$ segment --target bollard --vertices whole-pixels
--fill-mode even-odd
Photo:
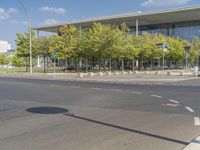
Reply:
[[[184,76],[184,72],[180,72],[179,74],[180,76]]]
[[[159,75],[159,72],[157,71],[155,71],[155,75]]]
[[[83,72],[82,74],[81,72],[79,75],[80,78],[83,78],[84,76]]]
[[[170,70],[169,72],[168,70],[167,75],[169,75],[170,77],[171,73]]]
[[[117,71],[114,73],[117,75],[119,75],[119,72]]]
[[[91,71],[89,74],[90,77],[93,77],[94,75],[93,71],[92,73]]]
[[[126,72],[124,71],[122,71],[122,75],[126,75]]]
[[[145,71],[145,75],[149,75],[151,73],[149,71]]]
[[[138,73],[138,72],[137,70],[132,73],[136,74]]]
[[[108,74],[108,76],[111,76],[112,74],[113,73],[109,71]]]
[[[131,71],[129,71],[129,75],[132,75],[134,73]]]
[[[194,77],[198,77],[198,72],[194,71],[193,74]]]
[[[103,76],[103,72],[99,72],[99,76]]]

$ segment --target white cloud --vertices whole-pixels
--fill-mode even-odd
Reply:
[[[62,8],[51,7],[47,6],[44,6],[42,7],[38,10],[45,12],[51,12],[59,14],[64,14],[66,11],[66,9]]]
[[[8,10],[7,8],[7,13],[12,14],[17,14],[18,12],[18,10],[14,8],[9,8]]]
[[[192,0],[145,0],[142,4],[142,6],[153,6],[168,5],[180,5],[185,4],[190,1]]]
[[[59,24],[64,22],[54,19],[47,19],[43,21],[42,24],[42,25],[46,25]]]
[[[27,27],[28,23],[27,21],[20,21],[12,19],[8,21],[11,22],[13,24],[19,24],[26,25]]]
[[[0,8],[0,20],[4,20],[11,17],[11,15],[16,15],[18,12],[18,10],[14,8],[10,8],[6,9],[4,8]]]

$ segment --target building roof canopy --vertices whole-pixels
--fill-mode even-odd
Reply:
[[[139,25],[145,25],[162,24],[167,23],[180,22],[191,21],[200,20],[200,6],[196,6],[198,7],[192,7],[175,9],[153,12],[144,12],[132,13],[120,15],[101,17],[72,22],[66,24],[73,25],[84,28],[88,28],[92,26],[95,22],[105,23],[106,24],[119,25],[123,23],[125,23],[129,26],[135,26],[137,18],[139,21]],[[64,24],[58,24],[56,25],[45,26],[39,27],[35,27],[32,29],[42,31],[53,32],[57,33],[58,32],[58,28]]]

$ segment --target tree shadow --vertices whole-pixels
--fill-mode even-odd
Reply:
[[[29,108],[25,111],[31,112],[29,113],[44,114],[60,114],[68,112],[68,110],[64,108],[54,107],[32,107],[34,108]]]
[[[126,131],[142,135],[158,139],[167,141],[183,145],[188,145],[189,143],[185,141],[183,141],[176,139],[168,137],[162,136],[163,135],[158,135],[142,131],[133,129],[120,126],[104,122],[103,122],[96,120],[91,119],[79,116],[72,114],[63,114],[69,117],[71,117],[82,120],[90,122],[97,124],[98,124],[109,127],[115,128],[117,129]]]

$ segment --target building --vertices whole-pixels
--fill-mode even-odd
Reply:
[[[9,49],[10,50],[11,49],[11,45],[6,41],[0,41],[0,53],[7,53]]]
[[[5,53],[9,56],[14,56],[15,52],[16,52],[15,49],[10,49]]]
[[[126,23],[131,30],[132,28],[132,33],[137,35],[141,35],[142,33],[147,32],[154,34],[157,33],[161,33],[170,36],[178,36],[183,39],[185,39],[191,41],[195,36],[200,37],[200,6],[196,6],[194,7],[180,8],[161,11],[149,12],[141,12],[125,14],[112,16],[108,16],[95,18],[72,22],[67,24],[76,26],[79,28],[90,28],[95,22],[99,22],[104,24],[119,25],[123,23]],[[59,24],[57,25],[51,25],[47,26],[35,27],[33,29],[38,32],[37,33],[39,37],[39,32],[42,31],[58,33],[58,28],[64,24]]]

